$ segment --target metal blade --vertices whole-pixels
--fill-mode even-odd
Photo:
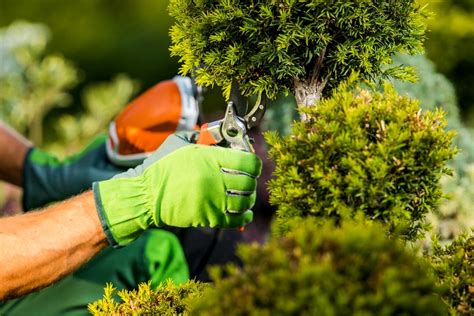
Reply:
[[[246,98],[242,95],[240,90],[239,85],[235,79],[233,79],[231,84],[230,101],[234,104],[236,111],[237,116],[242,117],[243,117],[247,114],[248,106]]]

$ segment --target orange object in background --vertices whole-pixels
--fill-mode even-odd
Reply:
[[[139,164],[162,144],[169,135],[178,131],[193,130],[198,122],[199,110],[196,89],[190,78],[177,76],[171,80],[160,82],[130,102],[126,107],[109,126],[109,140],[107,144],[107,154],[112,162],[120,166],[132,167]]]
[[[215,139],[214,136],[208,129],[209,124],[207,123],[205,123],[205,124],[201,126],[200,133],[199,137],[196,143],[202,145],[216,145],[218,142],[219,141]]]

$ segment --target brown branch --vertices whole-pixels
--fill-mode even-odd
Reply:
[[[322,68],[323,63],[325,58],[326,50],[326,46],[322,51],[317,60],[314,66],[313,70],[311,74],[310,83],[311,85],[316,84],[320,75]]]

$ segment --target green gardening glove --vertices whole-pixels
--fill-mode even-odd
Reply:
[[[261,170],[261,161],[257,156],[251,153],[219,147],[189,144],[187,137],[172,135],[157,151],[140,166],[117,176],[110,180],[93,183],[93,189],[97,208],[106,236],[112,245],[124,246],[136,239],[146,228],[167,226],[182,227],[219,227],[224,228],[244,226],[254,218],[250,208],[255,204],[257,179]]]

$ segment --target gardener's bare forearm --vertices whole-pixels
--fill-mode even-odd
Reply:
[[[0,122],[0,155],[1,159],[0,168],[0,179],[19,186],[21,186],[23,165],[29,147],[31,147],[31,143],[15,131],[4,124],[5,123]]]
[[[81,195],[54,205],[42,211],[32,212],[25,215],[0,219],[0,301],[6,299],[20,296],[49,285],[74,271],[108,245],[97,214],[93,195],[90,191]]]

